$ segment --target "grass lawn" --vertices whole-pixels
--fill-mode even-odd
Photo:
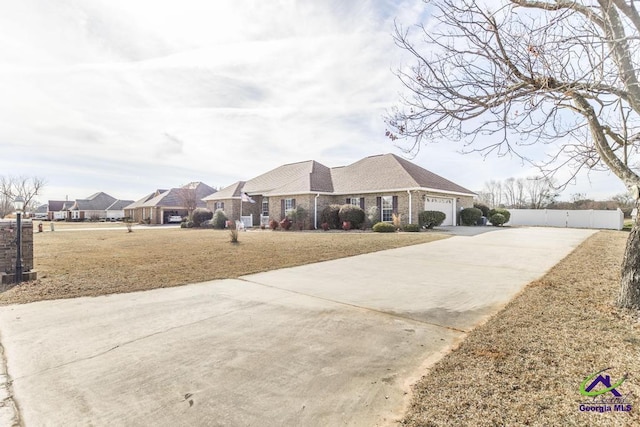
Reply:
[[[500,312],[483,325],[472,331],[459,346],[431,368],[414,388],[413,399],[410,409],[401,424],[408,426],[505,426],[520,425],[555,426],[640,426],[640,324],[636,313],[626,313],[613,308],[619,285],[620,266],[628,233],[603,231],[592,236],[541,279],[532,283]],[[628,373],[628,378],[617,390],[623,395],[633,395],[630,399],[633,406],[631,412],[580,412],[580,403],[592,403],[594,398],[580,395],[580,383],[588,376],[608,367],[612,384]],[[614,397],[611,392],[604,397]]]
[[[71,227],[74,231],[34,233],[34,261],[38,276],[38,281],[26,283],[0,294],[0,305],[31,302],[40,300],[111,294],[174,286],[216,279],[233,278],[247,274],[294,266],[438,240],[449,236],[433,232],[411,233],[311,232],[288,232],[264,230],[240,232],[240,244],[230,244],[229,231],[151,227],[128,233],[122,223],[116,230],[80,230],[85,225],[56,224],[56,231]]]

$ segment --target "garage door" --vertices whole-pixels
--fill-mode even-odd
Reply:
[[[442,225],[454,225],[454,204],[452,198],[447,198],[427,196],[425,200],[425,210],[430,211],[439,211],[445,213],[446,217]]]

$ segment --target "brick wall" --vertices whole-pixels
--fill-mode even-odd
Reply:
[[[17,225],[15,220],[0,220],[0,274],[5,273],[12,276],[15,272],[17,249],[16,245],[17,235]],[[27,272],[33,269],[33,225],[31,221],[22,221],[22,249],[23,271]]]

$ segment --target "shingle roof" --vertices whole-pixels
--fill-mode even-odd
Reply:
[[[241,197],[241,191],[246,181],[238,181],[202,199],[203,201],[228,199]]]
[[[265,195],[294,194],[314,192],[330,192],[332,188],[329,168],[315,161],[307,161],[283,165],[250,180],[246,181],[243,191],[250,195],[255,194]]]
[[[49,200],[48,203],[48,210],[54,212],[56,212],[64,210],[64,206],[66,202],[67,201],[63,201]]]
[[[112,204],[117,200],[115,198],[103,192],[93,194],[86,199],[77,199],[71,210],[91,211],[105,210]]]
[[[116,200],[113,204],[106,208],[106,210],[121,210],[135,202],[132,200]]]
[[[355,193],[388,190],[402,190],[412,188],[427,188],[474,195],[473,192],[400,157],[393,154],[380,155],[367,157],[345,167],[332,168],[331,172],[334,185],[334,192],[338,194],[351,194]]]
[[[217,193],[207,198],[207,200],[220,200],[232,197],[239,197],[242,191],[250,195],[276,196],[280,195],[313,193],[317,192],[337,194],[353,194],[386,191],[400,191],[421,188],[472,195],[476,195],[471,191],[394,154],[383,154],[364,158],[348,166],[329,168],[315,161],[307,161],[283,165],[247,181],[243,185],[243,181],[236,182]]]
[[[134,209],[138,207],[142,207],[145,203],[157,196],[167,191],[162,189],[158,189],[153,192],[145,196],[131,204],[125,207],[124,209]]]
[[[217,191],[215,189],[201,182],[194,183],[190,183],[180,188],[173,188],[167,191],[160,192],[159,190],[132,204],[126,207],[126,209],[134,209],[140,207],[184,207],[185,203],[184,201],[185,197],[191,197],[184,193],[194,190],[195,192],[195,198],[197,201],[197,207],[204,207],[207,205],[201,200]]]

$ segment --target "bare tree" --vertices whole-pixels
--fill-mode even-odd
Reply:
[[[33,205],[36,201],[35,197],[41,193],[46,183],[45,179],[35,176],[31,177],[19,176],[21,177],[7,176],[0,176],[0,219],[14,211],[13,202],[17,196],[21,196],[24,200],[26,210],[34,210]]]
[[[609,169],[634,193],[640,184],[635,162],[640,144],[640,57],[636,54],[640,45],[640,16],[633,1],[619,0],[503,0],[492,4],[492,9],[473,0],[435,0],[429,2],[434,20],[411,31],[396,27],[395,43],[418,60],[413,66],[400,70],[398,74],[407,91],[400,108],[393,110],[387,119],[390,139],[407,138],[410,142],[405,150],[416,152],[422,141],[440,140],[463,140],[467,151],[513,155],[538,166],[546,177],[560,171],[571,179],[582,169]],[[617,302],[619,306],[640,309],[640,224],[636,222],[630,234],[622,268],[621,290]],[[552,154],[539,159],[531,147],[540,144],[547,144],[544,151]]]
[[[505,180],[503,184],[503,190],[505,201],[506,207],[517,208],[525,208],[527,204],[526,200],[525,189],[525,180],[522,178],[514,178],[512,177]]]
[[[503,194],[502,183],[501,181],[492,180],[485,183],[482,191],[485,195],[485,203],[494,208],[498,207],[502,205],[502,198]]]
[[[546,207],[550,204],[554,202],[558,195],[555,191],[553,183],[550,178],[542,177],[529,177],[525,182],[526,193],[528,194],[528,202],[531,209],[541,209]]]
[[[627,193],[622,193],[612,196],[611,199],[612,201],[616,202],[617,206],[622,209],[632,208],[635,204],[635,201],[631,195]]]
[[[197,189],[195,183],[191,183],[178,188],[178,196],[182,205],[188,212],[188,217],[191,218],[193,211],[197,208],[198,200],[197,193]]]

